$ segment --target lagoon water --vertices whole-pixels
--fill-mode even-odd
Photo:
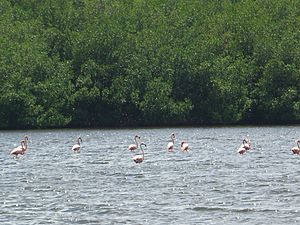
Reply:
[[[189,128],[112,129],[94,130],[41,130],[19,131],[0,131],[0,225],[30,224],[199,224],[300,224],[300,156],[292,154],[291,147],[296,146],[295,140],[300,138],[300,126],[278,126],[274,127],[223,127]],[[133,143],[134,134],[139,134],[147,145],[145,152],[145,161],[141,164],[135,164],[131,158],[135,154],[126,149],[128,145]],[[28,153],[16,159],[9,155],[10,150],[18,145],[24,134],[28,135],[30,139]],[[244,155],[238,155],[237,150],[244,137],[251,139],[252,149]],[[166,146],[173,131],[177,137],[174,152],[166,152]],[[79,135],[83,138],[81,153],[76,154],[70,150]],[[180,140],[189,141],[190,151],[185,154],[178,149]]]

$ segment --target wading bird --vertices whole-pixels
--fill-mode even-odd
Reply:
[[[247,151],[250,150],[251,147],[250,140],[246,139],[243,139],[243,143],[244,147]]]
[[[297,146],[296,146],[291,149],[294,155],[295,154],[300,154],[300,139],[296,141]]]
[[[188,151],[189,146],[187,142],[183,141],[181,142],[181,146],[180,146],[182,151]]]
[[[13,156],[18,157],[18,155],[22,155],[25,154],[26,150],[27,150],[28,142],[28,136],[25,135],[24,138],[25,139],[20,142],[21,144],[21,145],[13,149],[10,153],[10,155],[15,155]]]
[[[140,139],[140,136],[136,135],[135,136],[134,138],[135,144],[131,144],[128,146],[128,150],[134,151],[135,150],[138,148],[138,143],[137,139]]]
[[[172,141],[168,143],[167,147],[168,151],[173,151],[175,140],[175,135],[173,132],[171,135],[171,139]]]
[[[141,142],[143,143],[140,143],[140,149],[142,153],[142,155],[136,155],[132,158],[135,163],[142,163],[144,160],[144,152],[142,146],[143,146],[147,147],[145,143]]]
[[[80,147],[81,149],[80,143],[81,145],[82,141],[81,137],[79,137],[77,138],[77,142],[72,148],[72,150],[75,152],[80,152]]]
[[[237,152],[240,154],[244,154],[245,153],[251,148],[250,141],[245,139],[243,139],[242,145],[240,147]]]

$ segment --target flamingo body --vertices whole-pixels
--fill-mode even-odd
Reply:
[[[81,146],[79,144],[75,144],[72,148],[73,151],[79,151]]]
[[[22,155],[26,152],[27,148],[27,144],[25,140],[22,140],[21,143],[21,145],[13,149],[10,153],[10,155],[13,155],[17,157],[18,155]]]
[[[145,158],[141,155],[137,155],[133,157],[133,161],[136,163],[142,163],[144,159]]]
[[[294,147],[290,150],[292,150],[293,154],[300,154],[300,148],[296,147]]]
[[[131,144],[128,146],[128,150],[133,151],[137,149],[138,147],[138,143],[137,139],[140,139],[140,136],[136,135],[135,136],[134,138],[135,144]]]
[[[243,145],[238,149],[237,153],[238,152],[240,154],[242,154],[246,153],[247,150],[246,149]]]
[[[75,152],[80,152],[81,145],[79,144],[83,142],[82,141],[81,137],[78,137],[77,142],[74,146],[73,144],[72,150]]]
[[[187,142],[181,142],[181,150],[184,151],[188,151],[189,146]]]
[[[128,146],[128,150],[129,150],[133,151],[137,149],[137,145],[135,144],[131,144]]]
[[[297,142],[297,146],[296,146],[291,149],[294,155],[295,154],[300,154],[300,140],[297,140],[296,144]]]
[[[173,142],[169,142],[167,146],[168,151],[173,151],[174,145],[174,143]]]
[[[21,146],[19,146],[15,148],[11,151],[11,153],[9,154],[17,156],[20,154],[23,155],[25,153],[25,149]]]
[[[251,149],[250,148],[250,146],[247,142],[245,145],[244,143],[244,148],[247,150]]]

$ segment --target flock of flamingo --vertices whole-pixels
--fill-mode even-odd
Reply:
[[[142,146],[146,147],[146,144],[143,142],[139,143],[138,140],[139,138],[139,141],[141,137],[139,135],[135,135],[134,140],[135,143],[128,146],[128,150],[133,151],[138,149],[138,147],[140,147],[141,155],[136,155],[132,158],[135,163],[140,163],[144,161],[144,151],[142,147]],[[171,136],[171,143],[170,141],[167,145],[167,149],[169,152],[173,151],[176,138],[174,133],[172,133]],[[189,147],[188,143],[184,141],[182,141],[180,147],[183,152],[187,152]]]
[[[141,138],[139,135],[135,135],[134,140],[135,143],[128,146],[128,151],[129,149],[132,153],[133,152],[139,148],[142,154],[138,154],[134,156],[133,156],[132,160],[136,163],[142,163],[144,160],[144,152],[143,147],[147,147],[145,143],[143,142],[138,143]],[[11,150],[10,155],[12,155],[17,158],[20,155],[24,155],[27,150],[28,146],[28,142],[29,140],[27,135],[25,135],[23,140],[20,141],[21,145]],[[242,154],[244,154],[251,149],[251,144],[249,139],[243,139],[242,144],[239,149],[238,147],[237,153]],[[176,137],[174,133],[172,133],[171,136],[171,140],[167,145],[167,149],[170,153],[171,152],[175,149],[174,148]],[[79,153],[81,148],[82,138],[78,137],[76,142],[77,143],[73,145],[72,150],[75,152]],[[189,150],[189,146],[187,142],[183,140],[180,144],[180,148],[182,152],[186,152]],[[291,148],[292,153],[295,154],[300,154],[300,139],[296,141],[297,146]]]

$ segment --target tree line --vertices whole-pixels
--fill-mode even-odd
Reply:
[[[26,1],[14,0],[1,0],[0,5],[0,129],[72,127],[135,126],[257,124],[295,124],[300,122],[300,0],[190,0],[186,1],[166,0],[30,0]]]

